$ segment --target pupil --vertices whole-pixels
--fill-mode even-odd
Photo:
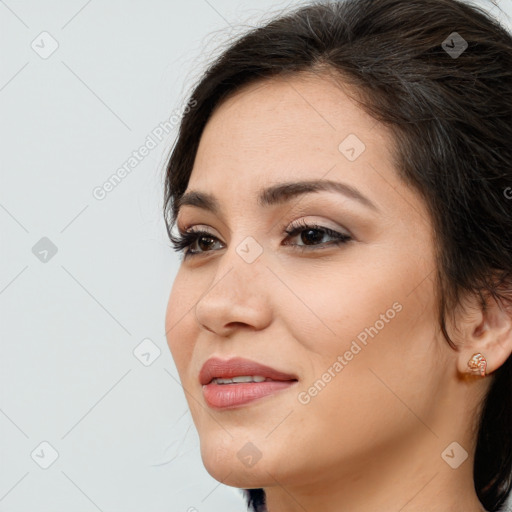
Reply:
[[[200,248],[201,251],[207,250],[209,246],[211,246],[213,242],[213,239],[210,237],[206,237],[204,236],[198,239],[198,244]],[[208,240],[210,242],[209,244],[207,243],[204,247],[202,243],[204,240]]]
[[[302,241],[305,243],[312,242],[316,242],[321,241],[323,237],[323,233],[320,230],[316,229],[310,229],[303,231],[303,235],[303,236],[301,236]],[[315,233],[318,235],[316,236],[310,236],[311,233]],[[306,236],[304,236],[306,234],[309,234]]]

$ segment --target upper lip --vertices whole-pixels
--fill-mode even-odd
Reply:
[[[297,376],[282,372],[270,367],[248,359],[236,357],[225,360],[215,357],[206,360],[200,371],[199,378],[201,385],[209,384],[214,378],[231,378],[239,376],[262,376],[273,380],[282,381],[297,380]]]

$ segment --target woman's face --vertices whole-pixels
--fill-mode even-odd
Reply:
[[[275,79],[250,85],[225,101],[212,116],[202,136],[187,190],[214,196],[216,212],[195,200],[181,207],[177,224],[180,230],[203,230],[209,232],[189,247],[195,254],[184,259],[174,281],[168,304],[166,323],[168,342],[200,437],[202,460],[212,477],[238,488],[321,482],[347,474],[367,473],[369,460],[381,468],[416,452],[416,463],[421,464],[420,438],[435,442],[435,456],[443,466],[440,453],[454,438],[444,437],[435,412],[440,399],[444,396],[453,361],[448,344],[439,336],[434,294],[434,244],[429,216],[418,194],[400,181],[391,161],[391,135],[356,105],[331,81],[306,74],[289,79]],[[242,357],[295,377],[297,381],[276,386],[265,384],[271,394],[243,403],[261,384],[210,384],[205,395],[200,379],[201,368],[212,356],[223,360]],[[326,180],[346,187],[303,193],[262,195],[264,191],[282,184]],[[232,400],[235,386],[245,386],[240,403]],[[342,243],[322,228],[350,237]],[[285,232],[299,226],[299,232],[291,236]]]

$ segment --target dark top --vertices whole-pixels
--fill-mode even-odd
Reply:
[[[268,512],[266,505],[265,498],[265,494],[263,489],[244,489],[243,493],[247,501],[248,507],[248,512]]]

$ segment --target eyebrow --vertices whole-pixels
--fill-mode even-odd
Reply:
[[[310,193],[315,193],[323,191],[336,192],[355,200],[375,211],[379,211],[379,209],[373,202],[352,186],[345,183],[329,180],[320,179],[295,182],[289,182],[279,183],[270,187],[260,190],[258,197],[258,204],[262,207],[275,205],[285,203],[296,197]],[[216,214],[220,214],[220,206],[218,201],[213,194],[193,190],[183,194],[176,202],[175,209],[176,215],[181,207],[186,205],[200,208]]]

